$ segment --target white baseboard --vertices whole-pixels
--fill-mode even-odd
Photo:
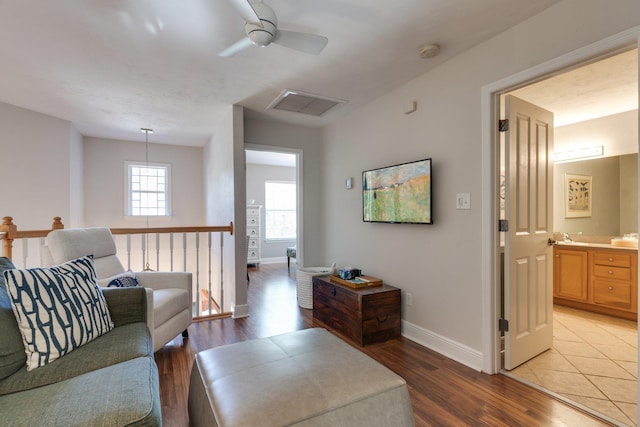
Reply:
[[[247,304],[242,304],[240,305],[232,306],[231,313],[232,311],[232,318],[235,319],[249,317],[249,313],[248,306]]]
[[[401,328],[401,332],[402,336],[454,360],[478,371],[482,371],[483,361],[483,356],[481,352],[470,348],[464,345],[406,321],[402,319]]]
[[[279,257],[261,258],[260,261],[261,265],[262,264],[287,263],[287,257],[285,256],[283,257]],[[296,265],[296,261],[293,257],[290,261],[292,267],[293,266]]]

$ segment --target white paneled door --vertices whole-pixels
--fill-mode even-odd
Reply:
[[[509,121],[505,137],[506,207],[509,231],[505,240],[505,303],[504,310],[509,329],[505,333],[505,351],[504,368],[510,370],[550,348],[553,340],[553,248],[548,244],[553,232],[553,113],[507,94],[505,101],[506,115]]]

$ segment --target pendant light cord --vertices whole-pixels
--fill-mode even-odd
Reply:
[[[145,133],[145,159],[147,171],[148,174],[149,162],[149,145],[148,136],[150,132],[153,133],[153,130],[148,128],[141,128],[141,131]],[[146,261],[144,271],[153,271],[150,266],[149,259],[149,235],[147,232],[145,235],[145,240],[146,250],[145,248],[146,256]],[[149,216],[147,212],[146,219],[146,225],[147,231],[149,228]]]

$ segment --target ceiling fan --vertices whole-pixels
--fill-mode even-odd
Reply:
[[[265,47],[272,43],[278,44],[285,47],[307,53],[317,55],[323,50],[329,40],[325,37],[313,34],[277,29],[278,24],[276,15],[269,6],[261,2],[252,3],[248,0],[229,0],[245,22],[245,30],[247,36],[217,54],[222,57],[231,57],[253,45],[261,47]]]

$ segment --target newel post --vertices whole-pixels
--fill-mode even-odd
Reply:
[[[3,217],[2,225],[0,225],[0,232],[6,233],[4,239],[4,256],[12,260],[12,249],[13,241],[17,233],[17,226],[12,222],[13,218],[9,216]]]
[[[63,229],[64,229],[64,225],[61,220],[62,218],[58,216],[57,216],[53,218],[52,230]]]

